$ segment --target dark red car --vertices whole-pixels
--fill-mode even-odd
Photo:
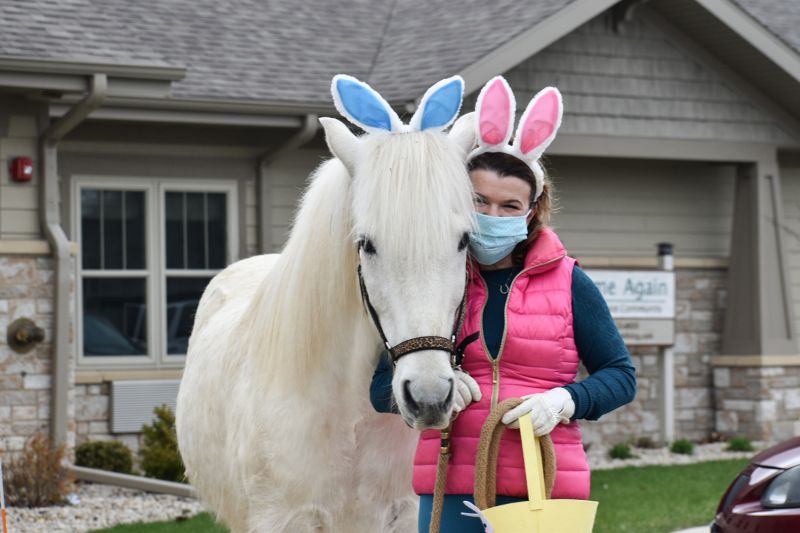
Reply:
[[[750,463],[731,484],[720,502],[715,519],[711,526],[711,533],[787,533],[800,532],[800,437],[783,442],[755,456]]]

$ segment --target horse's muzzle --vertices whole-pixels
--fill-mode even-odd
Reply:
[[[408,413],[413,419],[415,423],[414,426],[420,429],[439,427],[449,421],[449,413],[452,407],[454,391],[454,384],[453,379],[449,379],[449,388],[446,396],[442,401],[426,402],[414,398],[411,388],[410,380],[405,380],[402,385],[402,393],[404,405]]]

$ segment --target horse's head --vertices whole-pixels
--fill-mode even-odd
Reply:
[[[472,189],[465,167],[466,155],[475,143],[473,120],[463,116],[446,135],[443,130],[453,123],[461,105],[463,81],[456,76],[439,82],[426,92],[409,124],[404,124],[388,104],[367,85],[347,76],[336,76],[332,88],[337,107],[344,116],[368,133],[358,138],[338,119],[322,119],[328,144],[333,154],[347,167],[353,180],[351,190],[354,250],[358,251],[364,289],[386,342],[393,348],[412,348],[404,341],[430,336],[439,337],[440,343],[449,341],[453,333],[457,310],[464,294],[467,239],[473,223]],[[453,408],[454,376],[448,351],[424,347],[398,358],[393,379],[393,391],[400,411],[407,423],[416,429],[441,428],[447,425]]]

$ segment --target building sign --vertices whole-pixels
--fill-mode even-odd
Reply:
[[[631,345],[670,345],[674,343],[675,291],[675,281],[674,272],[658,271],[586,270],[587,274],[595,283],[606,301],[626,344]]]
[[[674,344],[674,321],[670,319],[616,319],[616,323],[626,345],[631,346],[639,345],[658,346],[669,346]]]

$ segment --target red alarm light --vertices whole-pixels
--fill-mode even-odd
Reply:
[[[11,179],[16,182],[25,182],[30,181],[33,177],[34,167],[32,158],[28,157],[16,157],[10,161],[10,171]]]

